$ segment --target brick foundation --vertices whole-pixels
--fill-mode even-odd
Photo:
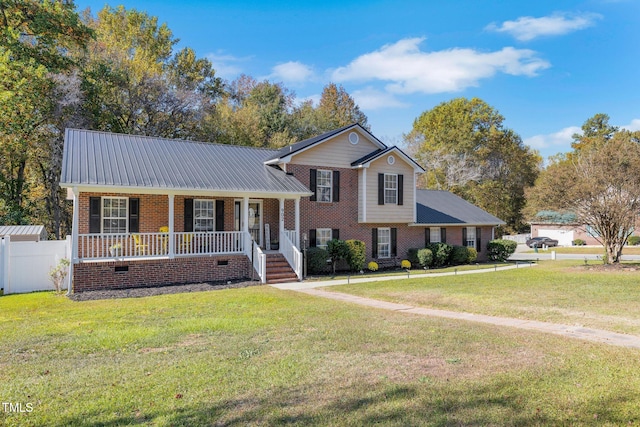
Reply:
[[[251,277],[253,269],[248,258],[243,255],[234,255],[222,256],[208,256],[168,259],[159,259],[99,262],[84,262],[75,265],[73,270],[74,292],[80,292],[94,290],[119,289],[177,284],[208,282],[215,282],[244,279]]]

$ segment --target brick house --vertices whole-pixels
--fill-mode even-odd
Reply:
[[[74,291],[208,281],[223,281],[255,277],[264,282],[302,279],[302,247],[324,246],[333,238],[362,240],[366,243],[368,260],[375,260],[383,266],[398,265],[410,248],[424,247],[425,242],[443,241],[477,247],[480,259],[484,257],[483,243],[493,237],[494,227],[505,223],[450,193],[416,190],[416,176],[425,170],[397,147],[388,147],[356,123],[277,150],[194,142],[70,129],[66,130],[61,186],[67,188],[74,203],[72,236],[73,258],[71,275]]]

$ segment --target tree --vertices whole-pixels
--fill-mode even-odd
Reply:
[[[82,49],[92,34],[91,30],[81,23],[72,1],[51,1],[16,0],[0,2],[0,217],[0,221],[7,223],[21,223],[27,221],[28,211],[25,194],[29,187],[30,163],[35,142],[41,140],[48,132],[48,120],[56,102],[50,96],[55,85],[52,76],[69,71],[75,63],[69,53],[72,49]]]
[[[480,99],[457,98],[440,104],[434,108],[421,114],[414,122],[413,130],[404,137],[411,153],[427,170],[420,182],[420,187],[450,190],[504,220],[511,231],[521,231],[526,227],[522,213],[525,202],[524,191],[534,183],[541,160],[538,154],[524,145],[520,137],[514,131],[502,127],[504,116]]]
[[[640,207],[640,136],[640,132],[618,131],[600,146],[581,153],[572,163],[572,169],[569,175],[571,192],[568,200],[569,206],[576,214],[580,222],[591,226],[597,239],[605,248],[607,258],[605,262],[618,263],[624,244],[633,231]]]
[[[92,128],[109,131],[171,138],[211,140],[212,136],[204,126],[208,115],[213,114],[216,98],[220,96],[223,85],[207,59],[198,59],[192,49],[186,47],[173,55],[172,50],[178,41],[166,24],[159,25],[156,18],[134,9],[126,10],[122,5],[114,9],[107,6],[99,12],[97,20],[87,16],[90,26],[96,31],[96,40],[89,45],[88,53],[84,59],[83,89],[86,95],[85,108],[89,114]]]
[[[346,91],[342,85],[338,86],[333,83],[328,83],[323,90],[317,111],[323,131],[327,131],[349,125],[354,123],[358,123],[368,130],[369,128],[366,115],[362,113],[358,106],[350,95]]]
[[[583,127],[585,134],[575,136],[582,141],[589,137],[589,143],[575,146],[573,151],[566,156],[557,159],[542,172],[536,181],[536,185],[528,192],[527,214],[531,217],[540,211],[547,209],[574,214],[577,222],[590,226],[594,236],[604,247],[606,252],[605,262],[618,263],[622,249],[627,239],[632,232],[640,209],[640,132],[613,130],[591,133],[593,118],[588,120]]]

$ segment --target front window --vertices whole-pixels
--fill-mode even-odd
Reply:
[[[442,241],[441,238],[441,231],[440,227],[431,227],[430,230],[430,243],[439,243]]]
[[[326,250],[328,247],[328,242],[333,239],[332,238],[332,229],[324,229],[320,228],[322,229],[317,229],[316,234],[316,246],[318,247]]]
[[[391,232],[390,228],[378,228],[378,258],[390,258],[391,238]]]
[[[214,231],[214,200],[199,200],[195,199],[194,202],[194,231],[199,232],[205,232]]]
[[[324,202],[332,202],[332,171],[322,170],[317,170],[317,181],[316,185],[317,197],[317,201]]]
[[[127,198],[113,197],[102,197],[102,232],[108,234],[127,234]]]
[[[395,174],[384,174],[384,200],[385,204],[397,204],[397,197],[398,189],[397,182],[398,176]]]
[[[474,227],[467,227],[466,238],[465,246],[475,248],[476,244],[476,228]]]

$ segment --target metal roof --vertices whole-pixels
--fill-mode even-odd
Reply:
[[[46,239],[46,233],[45,229],[43,225],[7,225],[5,226],[0,226],[0,236],[41,236]]]
[[[151,137],[74,129],[66,129],[61,179],[61,185],[68,188],[77,185],[105,187],[134,187],[151,189],[198,190],[278,193],[285,194],[308,195],[311,191],[296,179],[277,168],[265,165],[264,161],[275,154],[276,150]]]
[[[297,152],[305,149],[343,132],[351,128],[357,127],[358,129],[367,134],[380,146],[386,148],[386,145],[376,138],[367,130],[358,123],[354,123],[322,134],[296,143],[285,147],[276,152],[269,158],[266,160],[276,160],[296,153]]]
[[[445,224],[476,225],[502,225],[506,224],[505,222],[454,194],[447,191],[435,190],[424,190],[420,189],[416,190],[417,208],[417,223],[437,225]]]

